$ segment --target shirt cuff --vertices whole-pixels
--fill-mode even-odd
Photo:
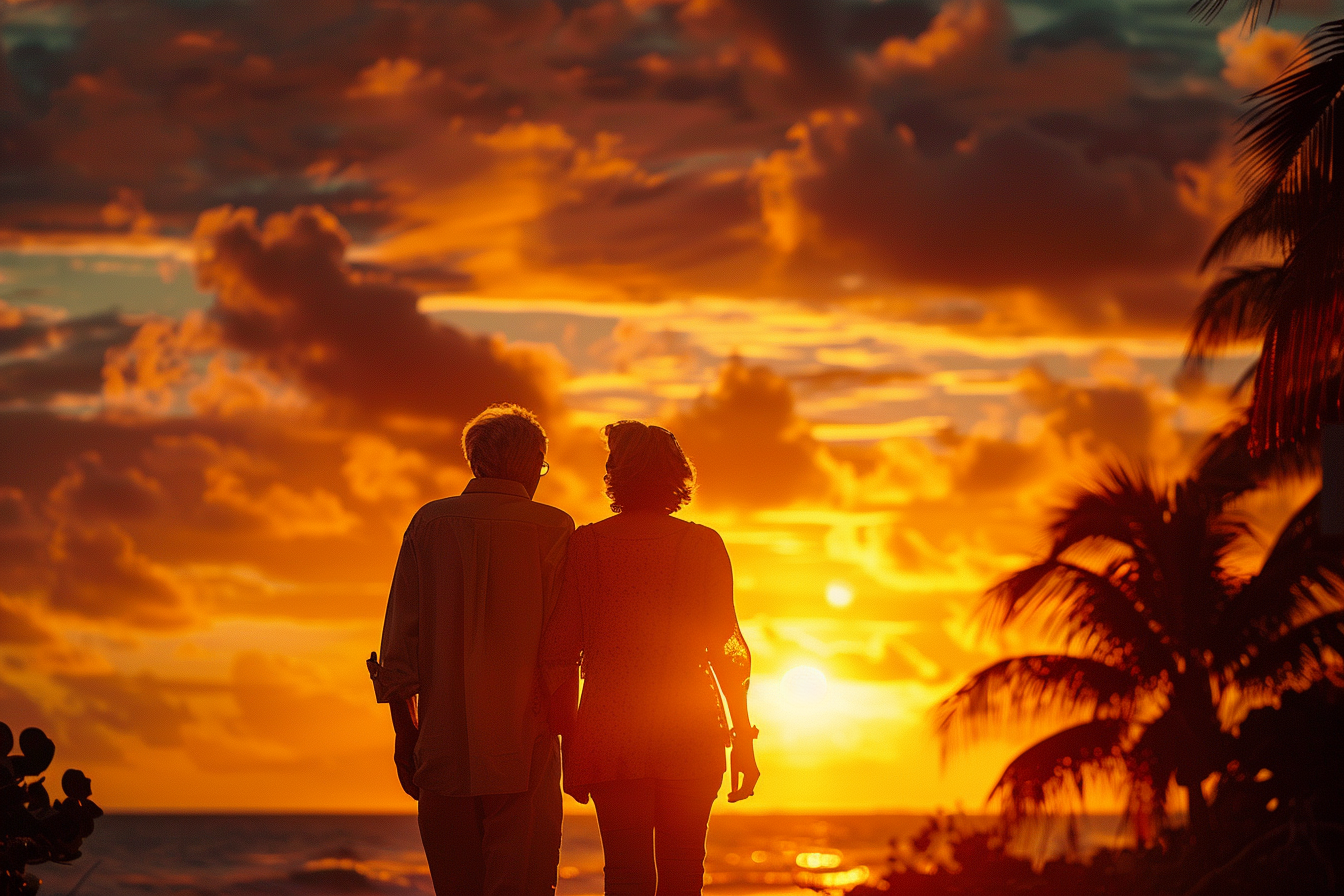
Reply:
[[[408,699],[418,693],[418,680],[416,676],[383,665],[369,658],[366,662],[374,689],[377,703],[387,703]]]

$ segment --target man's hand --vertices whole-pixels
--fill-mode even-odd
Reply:
[[[571,676],[550,696],[547,707],[548,715],[548,725],[552,733],[567,737],[573,734],[577,726],[577,714],[580,692],[578,671],[576,667]]]
[[[418,729],[416,708],[412,698],[402,701],[391,702],[392,719],[395,732],[394,759],[399,780],[404,791],[414,799],[419,800],[419,789],[413,780],[416,768],[414,756],[415,747],[418,740]]]
[[[730,792],[726,800],[731,803],[741,801],[753,795],[755,787],[761,775],[754,756],[754,739],[743,738],[733,744],[730,754],[730,767],[729,776]]]
[[[411,738],[408,746],[402,737],[398,736],[394,750],[394,759],[400,784],[405,792],[414,799],[418,800],[420,793],[418,786],[414,783],[415,765],[414,755],[415,739]]]

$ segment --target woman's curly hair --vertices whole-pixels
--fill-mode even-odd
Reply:
[[[673,513],[690,502],[696,483],[695,469],[672,433],[663,428],[632,420],[622,420],[605,427],[603,432],[609,451],[604,480],[612,511],[650,510]]]

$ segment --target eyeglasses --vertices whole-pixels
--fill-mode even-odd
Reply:
[[[550,466],[548,462],[543,460],[541,465],[540,474],[541,476],[545,476],[549,472]]]

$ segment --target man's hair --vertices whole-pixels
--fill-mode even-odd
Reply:
[[[612,511],[618,513],[629,510],[651,510],[673,513],[689,502],[694,492],[696,477],[694,468],[672,433],[665,429],[631,420],[623,420],[605,427],[604,434],[610,451],[604,480]]]
[[[547,437],[539,421],[531,411],[511,403],[498,403],[490,406],[468,422],[463,431],[462,444],[465,457],[474,477],[506,479],[523,482],[533,475],[547,448]]]

